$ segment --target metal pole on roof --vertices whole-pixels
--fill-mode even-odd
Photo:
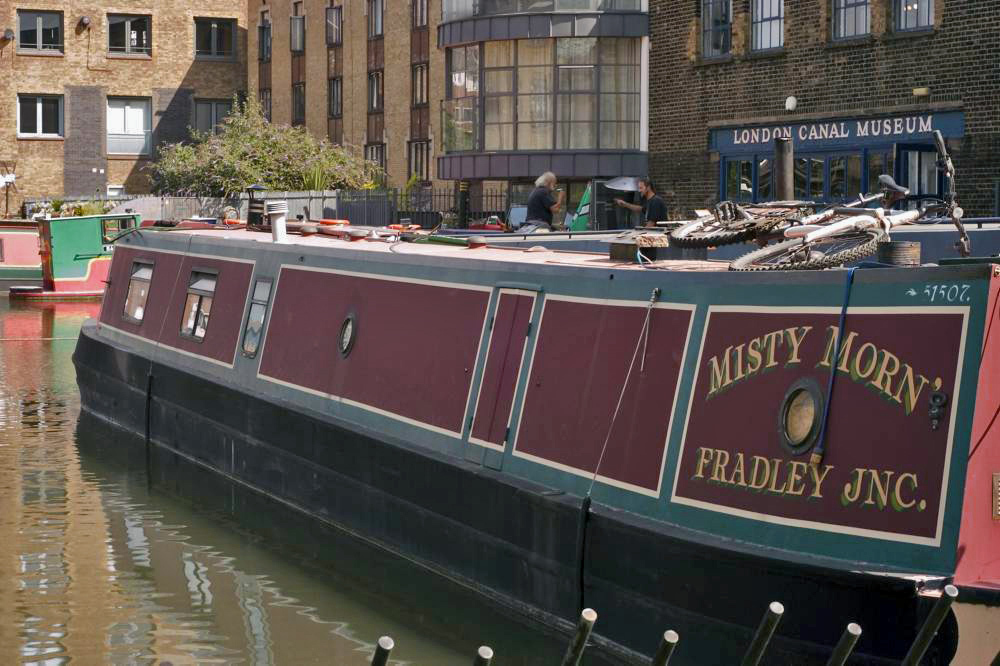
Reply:
[[[795,199],[794,188],[794,150],[791,138],[777,138],[774,140],[775,146],[774,175],[774,185],[775,199],[781,201],[790,201]]]

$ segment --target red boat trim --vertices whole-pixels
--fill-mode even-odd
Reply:
[[[715,512],[785,526],[809,528],[828,532],[937,547],[941,545],[942,527],[947,508],[946,504],[954,439],[955,421],[959,410],[955,407],[959,402],[965,352],[968,330],[969,306],[859,307],[848,307],[848,316],[864,314],[937,314],[962,313],[961,334],[955,371],[954,395],[950,396],[949,423],[935,536],[931,538],[788,517],[758,512],[679,496],[677,491],[692,410],[702,368],[703,354],[712,314],[725,312],[748,313],[828,314],[839,316],[840,307],[757,306],[712,306],[708,308],[698,355],[695,375],[692,380],[690,396],[675,469],[671,502]]]
[[[637,301],[549,295],[545,298],[532,349],[531,361],[527,370],[529,388],[525,390],[512,453],[516,457],[548,467],[589,479],[594,478],[603,484],[650,497],[658,498],[662,490],[664,469],[675,418],[684,369],[687,362],[694,320],[694,316],[697,306],[693,304],[658,302],[653,307],[657,310],[681,311],[689,313],[682,356],[677,367],[677,374],[673,379],[675,386],[667,423],[666,436],[663,442],[655,487],[646,487],[604,474],[594,475],[594,469],[586,469],[562,463],[519,449],[524,421],[524,406],[527,402],[535,360],[538,356],[536,350],[543,331],[545,313],[550,302],[578,303],[606,307],[632,308],[642,311],[646,309],[648,303]],[[634,332],[637,338],[640,330]],[[627,354],[633,353],[631,347]],[[614,393],[620,389],[615,386]]]

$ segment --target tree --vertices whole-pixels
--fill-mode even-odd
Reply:
[[[261,184],[271,190],[290,191],[309,189],[359,189],[370,186],[382,178],[381,169],[375,164],[353,155],[342,147],[314,137],[303,128],[271,124],[264,116],[259,102],[254,99],[234,100],[232,113],[225,119],[217,133],[192,132],[192,141],[164,144],[159,148],[157,160],[151,168],[154,191],[161,194],[226,197],[239,193],[252,184]]]

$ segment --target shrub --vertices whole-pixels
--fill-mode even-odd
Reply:
[[[154,190],[161,194],[226,197],[239,193],[252,184],[259,183],[272,190],[291,191],[303,189],[357,189],[381,178],[381,172],[376,164],[366,161],[323,139],[316,139],[303,128],[275,125],[265,119],[259,102],[254,99],[243,100],[234,99],[233,111],[225,120],[217,134],[192,132],[192,141],[161,145],[157,160],[151,167]]]

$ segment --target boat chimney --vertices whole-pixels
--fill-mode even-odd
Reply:
[[[780,137],[774,140],[775,146],[775,189],[777,201],[790,201],[795,199],[794,182],[794,148],[791,138]]]
[[[486,239],[482,236],[472,236],[467,239],[467,245],[469,249],[476,249],[486,247]]]
[[[288,243],[286,225],[288,210],[288,206],[287,201],[268,201],[266,204],[266,211],[270,221],[272,233],[272,239],[275,244]]]

